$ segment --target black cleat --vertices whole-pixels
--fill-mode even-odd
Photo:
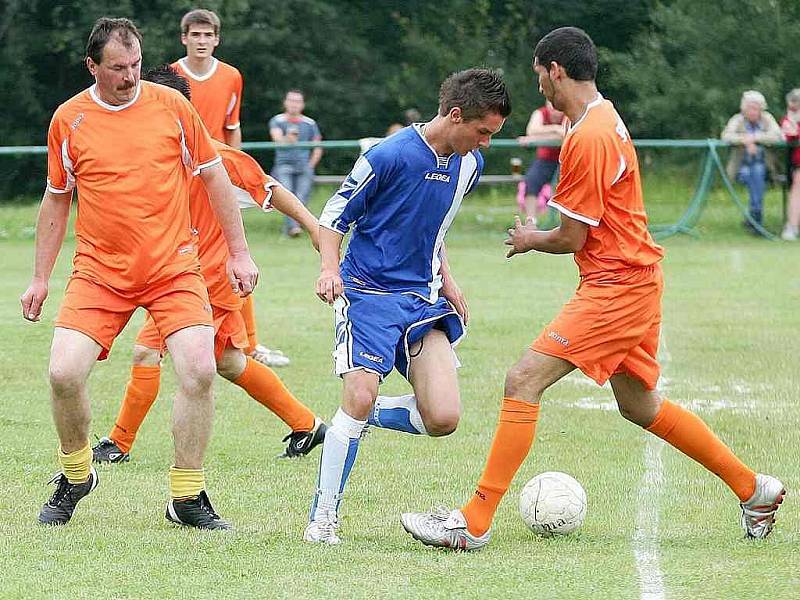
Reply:
[[[38,518],[40,523],[48,525],[62,525],[67,523],[71,518],[78,502],[96,488],[99,482],[95,469],[91,467],[88,479],[84,483],[71,484],[63,473],[59,473],[48,483],[57,483],[57,488],[47,503],[43,505]]]
[[[327,426],[322,420],[316,417],[314,428],[310,431],[293,431],[284,437],[282,441],[289,442],[284,452],[277,457],[279,458],[295,458],[307,455],[314,448],[324,442]]]
[[[100,463],[118,463],[130,461],[129,453],[122,451],[113,440],[107,437],[102,437],[92,449],[93,457],[93,462]]]
[[[184,526],[208,530],[232,530],[233,526],[221,518],[215,511],[206,492],[202,490],[196,498],[185,500],[172,499],[168,502],[165,516],[170,522]]]

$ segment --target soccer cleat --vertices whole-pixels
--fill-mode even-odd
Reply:
[[[337,513],[333,510],[326,511],[316,519],[309,522],[303,534],[303,540],[307,542],[316,543],[322,543],[330,545],[339,545],[341,541],[336,532],[339,526]]]
[[[307,455],[318,445],[324,442],[327,426],[319,417],[315,417],[315,423],[313,429],[309,431],[293,431],[284,437],[282,441],[289,442],[284,452],[277,457],[280,458],[295,458]]]
[[[747,538],[756,539],[762,539],[768,536],[772,530],[775,522],[775,516],[777,511],[784,499],[786,491],[783,485],[777,478],[767,475],[757,474],[755,492],[749,500],[740,504],[742,510],[741,523]]]
[[[448,512],[446,509],[437,509],[431,512],[415,513],[402,513],[401,522],[405,530],[417,540],[428,546],[448,548],[461,551],[479,550],[489,542],[491,534],[490,530],[481,536],[473,536],[467,529],[467,523],[463,514],[458,508]]]
[[[206,492],[202,490],[196,498],[185,500],[170,499],[167,505],[166,518],[175,524],[207,530],[232,530],[233,526],[221,518],[215,511]]]
[[[90,468],[89,478],[84,482],[77,484],[71,484],[63,473],[59,473],[51,479],[49,483],[57,483],[56,490],[48,501],[42,508],[38,517],[39,523],[50,525],[62,525],[67,523],[71,518],[78,502],[96,488],[99,482],[98,476],[94,468]]]
[[[274,350],[267,348],[261,344],[257,344],[249,356],[258,362],[270,367],[279,367],[288,366],[290,363],[290,359],[279,350]]]
[[[130,461],[129,453],[122,451],[113,440],[107,437],[102,437],[92,449],[93,457],[93,461],[97,463],[118,463]]]

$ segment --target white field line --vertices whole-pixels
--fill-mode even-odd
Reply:
[[[653,435],[648,435],[643,454],[644,472],[640,481],[637,501],[638,509],[634,534],[632,540],[632,547],[639,579],[640,595],[641,600],[662,600],[666,598],[664,579],[660,564],[659,531],[659,511],[664,474],[661,453],[665,442]],[[662,329],[659,359],[663,370],[669,364],[671,356],[666,346]],[[666,379],[662,376],[659,382],[659,390],[663,390],[667,384]]]

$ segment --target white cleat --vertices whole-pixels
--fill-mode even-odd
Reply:
[[[290,359],[279,350],[275,350],[267,348],[261,344],[257,344],[254,350],[249,356],[260,363],[270,367],[279,367],[288,366],[290,363]]]
[[[335,511],[331,510],[321,515],[316,519],[309,522],[303,534],[303,540],[307,542],[316,543],[322,543],[330,545],[339,545],[341,541],[336,532],[339,526],[338,517]]]
[[[437,509],[432,512],[414,513],[402,513],[401,522],[405,530],[417,540],[428,546],[441,547],[464,551],[478,550],[489,542],[491,534],[491,529],[481,536],[473,536],[467,529],[467,523],[462,512],[458,508],[448,512],[446,509]]]
[[[742,509],[741,524],[748,538],[757,539],[762,539],[768,536],[774,527],[776,513],[784,499],[786,491],[781,481],[774,477],[762,474],[757,474],[755,492],[749,500],[740,504]]]

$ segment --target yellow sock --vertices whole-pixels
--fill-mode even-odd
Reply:
[[[90,471],[92,458],[92,452],[88,440],[87,441],[85,447],[77,451],[70,453],[64,453],[59,447],[58,458],[63,472],[70,483],[74,484],[83,483],[88,479]]]
[[[169,471],[170,489],[172,499],[196,498],[205,487],[204,474],[204,469],[183,469],[172,466]]]

